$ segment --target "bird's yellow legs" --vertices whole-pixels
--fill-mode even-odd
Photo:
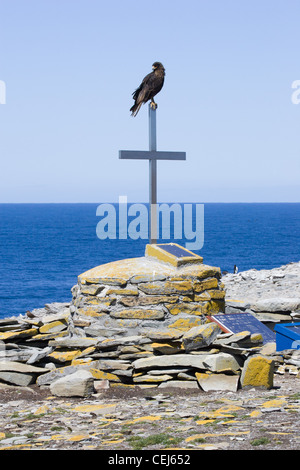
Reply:
[[[157,109],[158,106],[157,103],[156,104],[152,98],[150,105],[151,108],[156,109]]]

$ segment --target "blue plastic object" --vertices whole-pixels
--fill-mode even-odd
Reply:
[[[286,349],[300,349],[300,323],[286,323],[282,324],[278,324],[273,328],[276,333],[276,351],[282,351]]]

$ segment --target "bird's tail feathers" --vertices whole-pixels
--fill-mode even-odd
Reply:
[[[140,108],[142,104],[142,102],[138,102],[140,103],[136,103],[130,108],[131,114],[134,118],[135,117],[139,111]]]

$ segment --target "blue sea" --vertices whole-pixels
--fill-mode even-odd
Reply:
[[[119,259],[143,256],[147,240],[143,239],[131,240],[107,239],[101,240],[97,237],[96,228],[100,218],[95,214],[99,204],[69,204],[0,204],[0,318],[23,314],[28,310],[43,307],[45,303],[58,302],[67,302],[71,300],[71,287],[77,283],[77,276],[83,272],[96,266]],[[205,264],[221,267],[222,271],[233,272],[233,266],[237,265],[240,271],[251,269],[269,269],[300,260],[300,203],[205,203],[204,208],[204,244],[202,249],[194,252],[204,257]],[[175,242],[185,246],[186,241],[173,238],[159,242]]]

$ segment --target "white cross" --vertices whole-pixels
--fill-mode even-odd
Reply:
[[[149,103],[149,151],[141,151],[119,150],[119,159],[136,159],[149,160],[149,222],[150,228],[149,243],[153,244],[157,243],[158,236],[157,231],[157,160],[186,160],[186,152],[157,151],[156,134],[156,109],[152,108]]]

